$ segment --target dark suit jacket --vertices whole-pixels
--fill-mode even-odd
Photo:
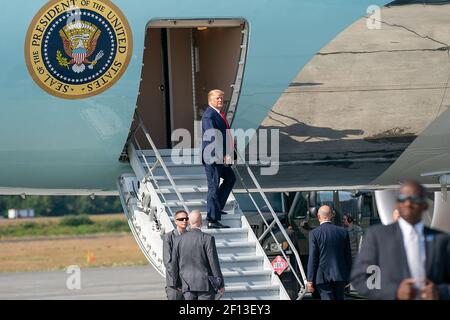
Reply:
[[[402,280],[411,277],[407,261],[406,252],[404,247],[401,229],[397,222],[390,225],[377,225],[369,228],[363,240],[360,253],[355,262],[355,265],[351,275],[351,282],[358,292],[372,299],[378,299],[391,300],[396,299],[396,292]],[[426,257],[426,271],[427,277],[437,285],[441,299],[450,299],[450,238],[447,234],[425,227],[424,230]],[[369,289],[367,285],[368,276],[372,276],[373,271],[367,272],[367,268],[372,265],[379,266],[381,279],[380,289]]]
[[[203,114],[202,119],[202,162],[207,164],[216,163],[223,163],[223,159],[226,153],[226,131],[227,127],[219,113],[211,107],[209,105]],[[205,131],[210,129],[214,129],[218,130],[212,136],[205,135]],[[204,153],[205,148],[209,148],[205,151]]]
[[[350,244],[348,232],[343,228],[327,222],[322,224],[318,227],[309,233],[309,246],[308,273],[307,280],[316,285],[334,282],[343,282],[348,283],[350,275],[352,260]]]
[[[165,266],[166,270],[166,285],[170,287],[176,277],[174,277],[171,261],[172,263],[172,256],[174,240],[178,237],[180,236],[177,230],[175,229],[170,232],[169,232],[164,235],[163,244],[163,262]]]
[[[194,228],[192,230],[185,233],[176,239],[174,247],[172,266],[174,275],[178,275],[181,281],[183,292],[190,291],[209,291],[213,289],[211,285],[209,277],[213,277],[218,280],[218,287],[221,288],[224,286],[223,276],[221,271],[214,237],[205,233],[198,229]],[[174,276],[171,285],[172,287],[176,286],[177,282]]]

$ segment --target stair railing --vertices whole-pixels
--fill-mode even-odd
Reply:
[[[148,174],[153,181],[156,189],[162,197],[164,202],[168,204],[163,194],[159,188],[158,182],[156,178],[152,172],[160,165],[162,168],[171,185],[183,207],[186,212],[190,212],[184,200],[175,183],[173,178],[168,169],[158,149],[154,143],[148,131],[144,125],[142,120],[136,110],[135,114],[138,124],[132,133],[132,137],[137,147],[141,152],[140,156],[141,156],[146,167],[148,171]],[[150,145],[153,152],[154,152],[156,159],[155,163],[152,165],[149,164],[136,136],[136,133],[141,129]],[[166,206],[172,216],[175,216],[171,209],[167,204]]]
[[[245,160],[241,155],[239,151],[235,147],[235,151],[238,157],[239,161],[238,163],[243,163],[256,188],[264,201],[272,216],[273,220],[269,225],[260,208],[254,199],[238,170],[234,165],[233,170],[240,180],[252,202],[266,226],[266,229],[259,239],[261,241],[269,232],[277,245],[279,250],[287,262],[300,286],[300,288],[297,299],[298,300],[302,299],[307,292],[306,285],[307,281],[300,257],[290,238],[286,232],[284,226],[283,226],[261,187],[252,171]],[[298,274],[288,258],[280,243],[277,239],[273,231],[275,224],[279,228],[284,238],[288,243],[289,247],[294,254],[298,267],[300,271],[302,280],[301,281]]]

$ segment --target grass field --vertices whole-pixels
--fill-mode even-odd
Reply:
[[[88,225],[68,226],[61,224],[62,218],[41,218],[12,220],[0,220],[0,233],[2,237],[0,241],[0,272],[36,271],[47,270],[64,269],[71,265],[77,265],[81,267],[117,266],[134,265],[147,265],[147,260],[136,243],[129,229],[124,214],[116,215],[89,216],[93,223]],[[105,226],[116,225],[119,231],[105,230]],[[80,230],[85,233],[82,235],[73,235]],[[31,223],[33,223],[32,227],[25,227]],[[89,230],[95,230],[89,235]]]
[[[42,218],[34,218],[11,220],[0,220],[0,240],[5,240],[13,238],[22,237],[50,236],[65,235],[79,235],[103,233],[112,233],[129,232],[128,222],[123,214],[114,214],[112,215],[92,215],[70,216],[51,218],[46,217]]]

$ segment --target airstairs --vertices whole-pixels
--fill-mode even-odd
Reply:
[[[136,138],[128,143],[128,157],[135,174],[125,174],[119,177],[118,186],[123,207],[133,234],[143,253],[155,269],[164,277],[165,271],[162,257],[163,235],[174,229],[173,215],[177,210],[184,209],[188,212],[197,208],[206,219],[206,206],[207,184],[205,172],[200,160],[198,149],[156,149],[147,131],[140,121],[139,126],[152,146],[151,150],[142,150]],[[234,196],[230,194],[224,209],[228,214],[222,216],[222,223],[231,227],[224,229],[208,229],[204,226],[203,231],[214,236],[225,284],[225,293],[221,299],[244,299],[271,300],[290,299],[278,276],[274,271],[271,264]],[[297,298],[301,299],[305,293],[305,274],[300,266],[300,275],[294,272],[301,289]],[[270,224],[266,222],[267,230],[265,234],[271,232],[271,228],[277,223],[282,226],[272,209],[275,219]],[[278,241],[275,239],[285,259],[288,260]],[[294,247],[286,235],[290,247]],[[300,261],[297,253],[296,258]]]

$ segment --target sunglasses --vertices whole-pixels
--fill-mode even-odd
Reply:
[[[410,196],[404,195],[399,195],[397,199],[398,202],[402,203],[407,201],[408,200],[416,204],[421,204],[425,202],[424,198],[419,196],[411,195]]]
[[[190,219],[187,217],[183,218],[179,218],[175,219],[178,221],[187,221]]]

